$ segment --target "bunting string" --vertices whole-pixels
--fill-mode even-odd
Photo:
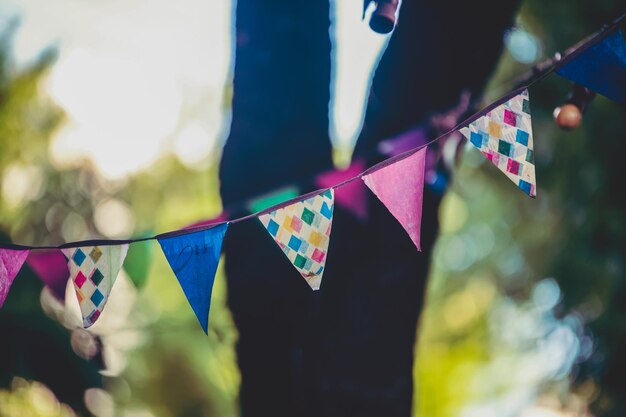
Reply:
[[[331,235],[336,190],[361,180],[398,221],[419,251],[426,148],[456,132],[460,133],[524,192],[531,197],[536,197],[534,148],[528,89],[554,72],[620,103],[626,103],[626,44],[617,25],[625,19],[625,14],[571,48],[539,64],[511,91],[465,119],[446,132],[417,146],[394,155],[342,181],[286,200],[241,217],[228,220],[218,220],[151,236],[120,240],[98,239],[70,242],[55,246],[37,246],[10,244],[0,244],[0,308],[24,261],[36,269],[27,259],[35,250],[52,250],[62,254],[79,303],[85,328],[92,326],[103,312],[112,288],[131,244],[153,240],[157,240],[203,330],[207,333],[211,294],[223,242],[229,225],[256,218],[313,291],[320,289]]]
[[[0,243],[0,248],[17,250],[36,249],[56,249],[73,248],[88,245],[112,245],[127,244],[176,236],[207,230],[223,223],[233,224],[261,216],[314,196],[330,189],[337,189],[362,178],[390,165],[407,158],[419,151],[459,130],[475,121],[487,113],[518,95],[549,75],[567,64],[584,51],[600,42],[617,30],[619,25],[626,17],[626,13],[609,24],[604,25],[600,30],[573,46],[567,49],[564,54],[558,53],[553,57],[535,66],[533,71],[525,75],[521,85],[465,119],[449,130],[419,146],[389,158],[376,164],[357,175],[330,187],[316,190],[290,199],[260,211],[237,218],[200,226],[176,230],[151,236],[126,239],[92,239],[45,246]]]

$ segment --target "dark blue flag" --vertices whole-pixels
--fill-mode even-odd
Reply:
[[[158,239],[160,245],[189,302],[199,321],[205,333],[208,333],[208,319],[212,290],[216,272],[220,257],[222,243],[228,224],[222,224],[208,230]]]
[[[598,93],[621,104],[626,104],[626,44],[621,30],[618,29],[598,43],[583,51],[573,58],[557,71],[559,75]]]

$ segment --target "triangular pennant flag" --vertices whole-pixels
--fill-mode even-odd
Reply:
[[[621,104],[626,104],[626,44],[622,32],[618,29],[603,40],[581,52],[556,71],[561,76],[601,94]]]
[[[335,195],[335,203],[353,214],[359,219],[366,220],[368,215],[367,206],[367,191],[361,182],[357,181],[352,181],[339,188]],[[357,175],[366,169],[366,165],[364,160],[359,159],[352,162],[352,163],[347,169],[336,169],[319,174],[315,179],[315,184],[321,188],[329,188],[336,184],[343,182]]]
[[[154,248],[153,242],[147,240],[145,241],[135,242],[130,246],[126,257],[123,264],[123,268],[136,288],[141,288],[146,285],[149,270],[152,263]]]
[[[313,290],[319,290],[322,279],[330,237],[334,205],[334,192],[331,188],[320,194],[260,216],[259,219],[276,242]]]
[[[406,158],[400,160],[362,177],[364,182],[381,201],[407,232],[417,249],[421,251],[420,242],[420,235],[423,195],[426,147]]]
[[[220,257],[222,243],[228,226],[226,223],[207,230],[182,235],[160,238],[158,240],[165,255],[185,294],[205,333],[208,333],[208,321],[212,290],[216,272]]]
[[[74,248],[62,248],[63,253],[67,259],[70,273],[70,278],[73,282],[83,318],[84,327],[87,328],[94,324],[101,314],[107,302],[112,288],[122,265],[128,249],[128,244],[116,245],[87,246]]]
[[[2,307],[12,284],[16,276],[20,270],[28,255],[29,250],[0,249],[0,308]]]
[[[524,90],[523,92],[495,108],[460,130],[461,133],[512,181],[523,191],[532,197],[536,197],[536,187],[533,140],[528,90]]]
[[[31,251],[27,258],[26,263],[41,280],[52,292],[60,301],[64,301],[66,288],[69,277],[69,273],[67,260],[61,250],[56,249],[44,250]]]

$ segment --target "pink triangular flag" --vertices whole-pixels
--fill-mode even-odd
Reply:
[[[0,249],[0,307],[2,307],[7,295],[16,275],[17,275],[26,259],[30,250]]]
[[[420,235],[423,195],[425,160],[426,148],[423,148],[412,155],[362,177],[364,182],[383,203],[404,228],[419,251],[421,251],[420,242]]]

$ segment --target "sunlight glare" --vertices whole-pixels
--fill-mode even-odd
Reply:
[[[63,163],[84,155],[95,161],[105,177],[118,178],[147,166],[155,159],[167,138],[177,126],[181,98],[174,79],[166,72],[141,67],[140,63],[112,57],[106,57],[80,49],[63,54],[58,63],[54,66],[50,82],[50,94],[68,113],[69,125],[53,142],[52,151],[55,161]]]
[[[147,168],[159,158],[174,150],[178,133],[197,120],[210,127],[205,129],[209,134],[195,138],[203,140],[202,149],[215,149],[214,145],[227,135],[230,118],[230,101],[225,99],[232,75],[232,2],[220,0],[183,0],[174,3],[166,0],[112,0],[105,2],[77,2],[73,0],[62,0],[52,3],[41,0],[8,0],[7,15],[20,16],[20,27],[16,34],[15,53],[19,65],[26,65],[47,47],[58,47],[58,60],[52,67],[46,87],[53,98],[67,114],[67,122],[51,142],[51,158],[58,167],[74,167],[90,160],[104,177],[117,180]]]
[[[346,165],[350,158],[363,125],[368,97],[374,70],[391,35],[381,35],[376,33],[369,28],[368,21],[374,6],[371,2],[366,18],[362,20],[362,11],[363,3],[359,1],[345,1],[333,0],[331,4],[331,15],[333,15],[331,30],[332,45],[331,94],[329,117],[330,121],[329,133],[333,146],[339,155],[336,164],[341,165]]]

